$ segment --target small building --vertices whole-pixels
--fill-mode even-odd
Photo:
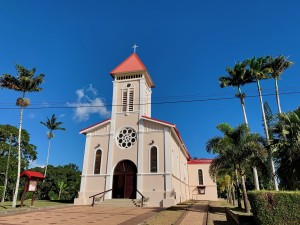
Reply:
[[[135,52],[109,73],[113,79],[113,94],[111,118],[103,121],[81,130],[80,133],[86,136],[80,192],[74,203],[78,205],[91,204],[92,200],[89,196],[109,190],[105,195],[104,199],[121,198],[140,198],[138,191],[149,199],[147,206],[166,207],[174,205],[185,200],[194,199],[217,200],[217,190],[215,182],[209,177],[208,168],[211,160],[192,160],[175,124],[153,118],[151,114],[151,96],[154,83],[145,66]],[[202,186],[206,192],[198,192],[198,186]],[[202,175],[201,182],[197,179],[201,178],[199,170]]]

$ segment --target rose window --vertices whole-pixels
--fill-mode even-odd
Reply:
[[[136,133],[132,128],[127,128],[129,127],[122,129],[117,136],[117,142],[119,146],[119,147],[124,148],[129,148],[135,144],[137,138]]]

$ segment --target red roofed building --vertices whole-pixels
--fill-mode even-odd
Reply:
[[[208,170],[211,160],[207,159],[192,160],[176,125],[162,120],[151,118],[151,97],[154,84],[145,66],[135,52],[109,73],[113,78],[113,97],[111,118],[80,130],[80,134],[86,135],[86,141],[79,198],[75,199],[75,204],[92,204],[91,196],[108,190],[103,199],[126,198],[136,199],[141,197],[138,192],[149,198],[147,206],[160,206],[167,207],[189,199],[217,200],[217,191],[215,182],[209,177]]]

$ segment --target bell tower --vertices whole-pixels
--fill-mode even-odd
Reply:
[[[136,53],[134,52],[125,60],[109,74],[114,78],[113,84],[113,88],[112,119],[114,116],[114,114],[118,114],[122,113],[127,116],[133,113],[138,113],[140,119],[142,115],[143,116],[151,117],[151,89],[155,86],[146,68]]]

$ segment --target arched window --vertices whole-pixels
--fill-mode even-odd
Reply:
[[[199,185],[203,185],[203,174],[202,169],[199,169],[198,172]]]
[[[94,170],[94,174],[100,174],[101,162],[102,155],[102,151],[101,150],[97,150],[96,152],[95,159]]]
[[[152,173],[156,173],[158,169],[157,156],[157,148],[158,147],[152,146],[150,150],[150,172]]]

